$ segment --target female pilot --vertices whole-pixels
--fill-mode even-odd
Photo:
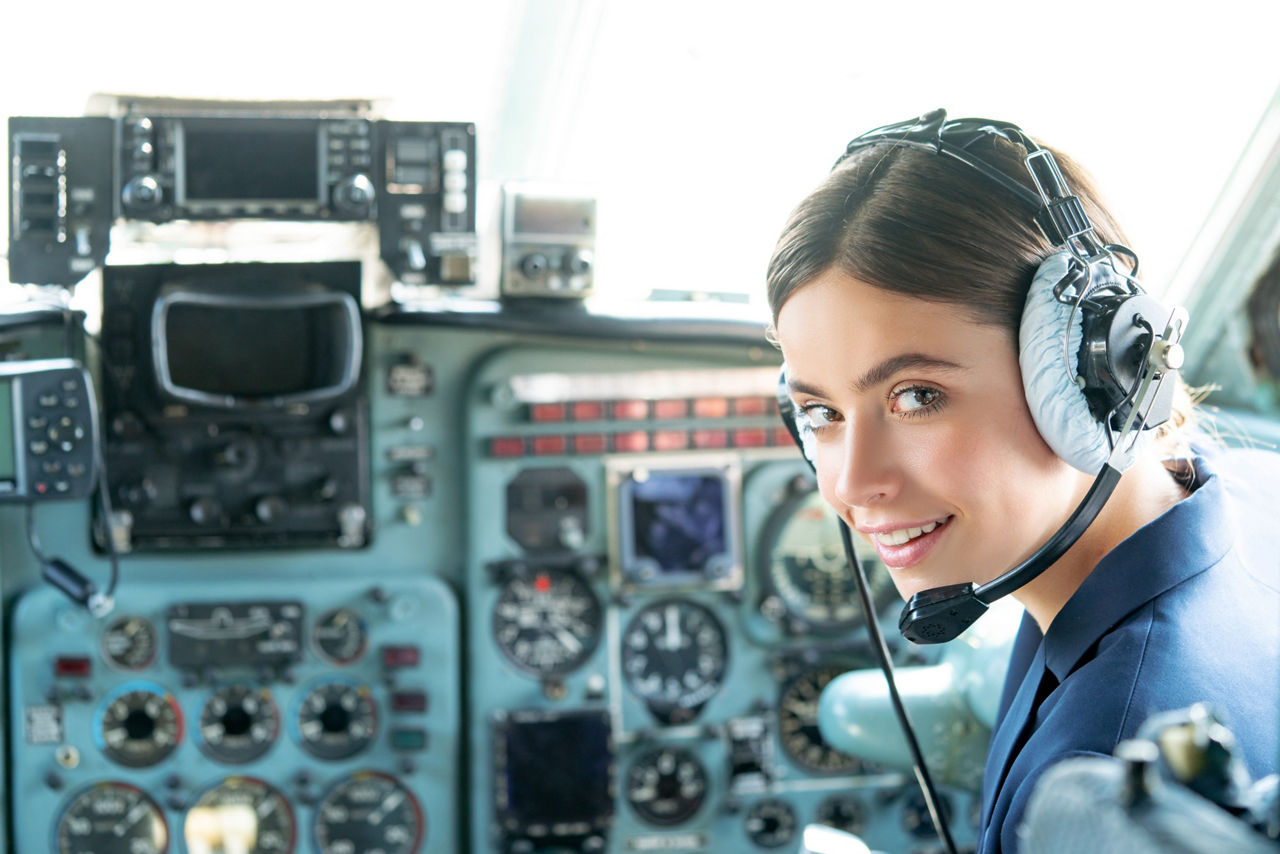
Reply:
[[[921,120],[939,141],[963,126],[962,157],[945,155],[941,145],[906,144],[921,128],[863,136],[789,218],[768,268],[768,295],[790,387],[822,495],[850,527],[876,549],[903,597],[945,585],[989,582],[1034,554],[1070,517],[1110,458],[1114,437],[1090,410],[1075,382],[1083,306],[1053,293],[1077,255],[1034,202],[1037,191],[1026,157],[1037,145],[1020,134],[973,131],[980,123],[946,125],[935,115]],[[1036,578],[1013,593],[1025,608],[985,769],[979,849],[984,854],[1017,850],[1019,822],[1039,774],[1055,761],[1077,755],[1108,755],[1155,713],[1208,701],[1233,731],[1254,778],[1276,771],[1280,715],[1280,551],[1270,539],[1280,507],[1280,456],[1258,451],[1224,451],[1187,443],[1188,396],[1178,387],[1172,418],[1139,441],[1110,498],[1077,541]],[[1093,226],[1093,249],[1127,241],[1080,168],[1054,152],[1068,194],[1074,191]],[[1129,269],[1121,251],[1094,267],[1082,288],[1127,285]],[[1027,187],[1020,193],[992,177],[993,170]],[[977,169],[963,158],[980,158],[990,169]]]

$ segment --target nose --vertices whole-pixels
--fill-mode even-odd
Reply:
[[[873,422],[856,424],[850,421],[841,438],[839,456],[835,461],[837,468],[834,491],[835,497],[848,507],[863,507],[888,500],[897,492],[900,484],[900,470],[891,443],[884,434],[883,425]]]

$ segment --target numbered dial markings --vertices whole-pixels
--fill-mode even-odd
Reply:
[[[383,854],[412,854],[419,851],[427,827],[421,808],[412,793],[392,777],[374,772],[361,772],[344,779],[328,792],[316,809],[314,831],[316,847],[323,854],[348,854],[377,851]]]
[[[816,491],[804,491],[779,505],[765,524],[762,573],[765,588],[776,597],[788,615],[813,629],[822,630],[847,629],[863,623],[863,613],[854,573],[846,559],[835,514]],[[872,600],[879,609],[896,595],[891,578],[876,554],[855,537],[854,542],[871,587]]]
[[[377,732],[376,709],[368,688],[344,682],[328,682],[314,687],[302,700],[296,719],[301,746],[310,754],[320,759],[331,760],[345,759],[361,751],[371,743]]]
[[[325,613],[316,621],[312,631],[312,641],[323,656],[332,662],[341,666],[349,665],[361,657],[367,646],[367,630],[364,622],[358,613],[348,608],[336,608]]]
[[[758,846],[764,848],[778,848],[790,843],[797,830],[797,817],[794,809],[786,802],[774,798],[757,802],[748,812],[745,821],[745,826],[748,837]]]
[[[138,671],[146,669],[155,660],[157,649],[157,635],[153,624],[144,618],[136,616],[122,616],[112,622],[102,636],[101,641],[102,653],[110,665],[123,670]]]
[[[169,831],[163,815],[157,804],[136,787],[117,782],[102,782],[83,792],[70,803],[59,818],[56,830],[57,854],[81,854],[85,852],[119,852],[123,854],[163,854],[169,850]]]
[[[213,759],[230,764],[246,763],[264,755],[275,742],[279,731],[279,714],[268,690],[236,685],[223,688],[214,693],[205,704],[200,717],[200,740],[203,751]]]
[[[624,632],[622,646],[622,665],[627,684],[633,692],[647,703],[656,716],[672,724],[691,719],[720,688],[727,664],[727,643],[723,627],[708,608],[687,600],[672,599],[653,603],[637,613]]]
[[[127,767],[147,767],[158,763],[170,755],[180,744],[183,734],[182,714],[174,697],[159,686],[148,683],[129,683],[108,696],[98,711],[95,733],[99,746],[112,761]]]
[[[603,619],[601,604],[585,579],[577,572],[565,569],[539,568],[526,574],[514,575],[506,581],[493,612],[493,633],[499,648],[512,663],[523,670],[541,676],[564,674],[581,666],[592,654],[599,643]]]
[[[257,779],[231,776],[203,794],[185,815],[184,834],[188,851],[239,852],[246,854],[292,854],[296,843],[296,822],[288,801],[278,790]]]
[[[789,681],[782,690],[778,704],[778,733],[784,752],[797,764],[811,771],[823,773],[847,773],[865,770],[863,761],[835,750],[821,736],[818,723],[818,706],[821,693],[832,679],[844,672],[844,668],[828,666],[807,671]]]
[[[689,819],[698,811],[705,799],[708,787],[707,771],[692,752],[679,748],[663,747],[642,755],[631,767],[626,779],[626,797],[632,808],[645,820],[653,824],[667,826],[679,824]]]

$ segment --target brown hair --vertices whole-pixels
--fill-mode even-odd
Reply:
[[[958,306],[973,320],[1007,329],[1015,348],[1026,296],[1038,265],[1056,249],[1036,226],[1030,205],[976,169],[949,156],[890,143],[861,148],[838,166],[792,213],[776,245],[767,273],[768,298],[774,323],[789,295],[831,268],[876,287],[919,299]],[[1068,157],[1050,148],[1069,188],[1079,197],[1103,243],[1130,244],[1086,172]],[[970,147],[972,152],[1033,189],[1021,147],[994,135]],[[1184,445],[1174,445],[1181,427],[1190,418],[1191,400],[1179,381],[1172,418],[1156,433],[1169,454],[1185,452]]]

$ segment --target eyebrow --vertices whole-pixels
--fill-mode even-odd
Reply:
[[[965,367],[956,363],[919,353],[905,353],[888,358],[877,364],[852,383],[853,390],[858,393],[864,393],[902,371],[909,369],[922,369],[948,371],[964,371]],[[825,396],[823,390],[801,380],[789,379],[789,385],[793,391],[820,397]]]

